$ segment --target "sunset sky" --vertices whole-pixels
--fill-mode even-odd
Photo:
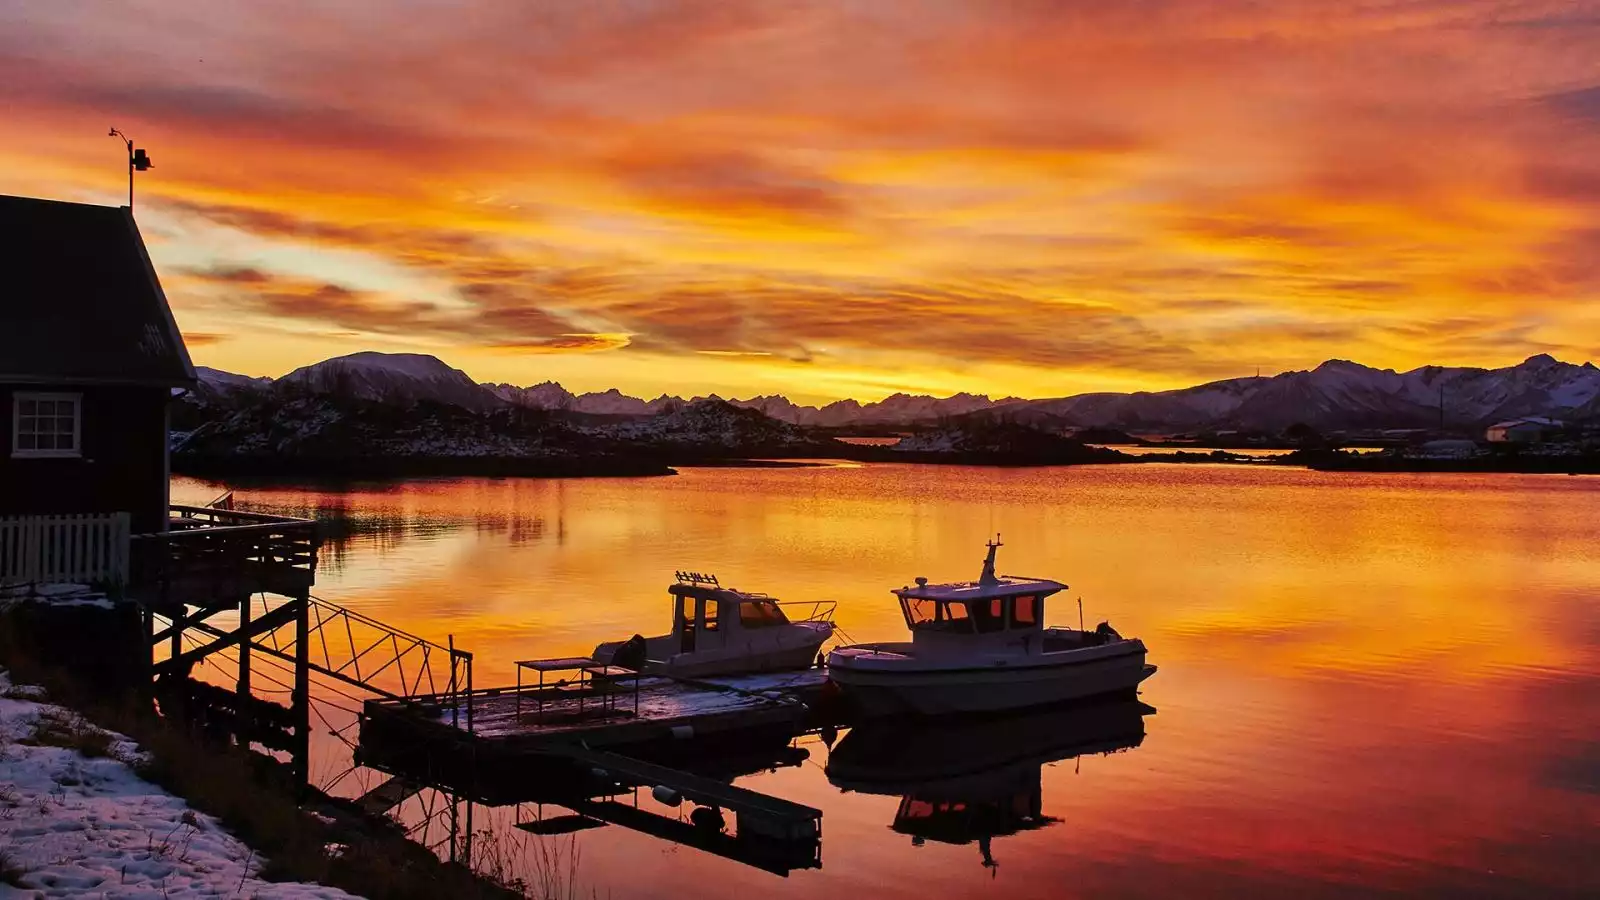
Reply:
[[[1600,356],[1600,2],[1125,0],[1116,3],[985,0],[454,2],[200,3],[176,0],[10,0],[0,7],[0,193],[125,204],[125,162],[107,127],[124,129],[156,162],[137,182],[137,216],[197,363],[269,376],[333,355],[367,349],[434,353],[478,379],[656,393],[786,394],[798,400],[877,399],[895,390],[1057,396],[1089,390],[1175,387],[1216,378],[1313,366],[1332,356],[1400,369],[1427,363],[1505,365],[1541,351],[1575,362]]]

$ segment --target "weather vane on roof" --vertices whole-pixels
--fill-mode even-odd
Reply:
[[[124,142],[128,153],[129,177],[129,208],[131,213],[133,206],[133,199],[134,171],[146,171],[153,167],[153,163],[143,148],[135,149],[132,140],[119,130],[112,126],[109,132],[109,136],[118,137]]]

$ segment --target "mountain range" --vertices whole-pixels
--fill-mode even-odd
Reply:
[[[859,425],[898,425],[968,414],[1022,401],[1013,397],[993,401],[987,396],[961,393],[945,398],[897,393],[881,401],[865,404],[852,399],[837,401],[820,407],[799,405],[780,395],[727,400],[734,405],[757,410],[774,419],[802,426],[844,427]],[[625,395],[615,388],[602,392],[574,394],[555,382],[548,381],[528,388],[507,384],[484,384],[485,388],[504,401],[518,405],[544,409],[558,409],[602,415],[648,415],[701,400],[723,400],[715,394],[686,398],[664,394],[649,401]]]
[[[845,428],[874,426],[912,427],[990,411],[1020,421],[1062,428],[1102,427],[1161,432],[1231,429],[1277,432],[1299,422],[1321,430],[1438,427],[1472,430],[1497,420],[1536,415],[1581,419],[1600,417],[1600,371],[1592,363],[1570,364],[1540,353],[1516,365],[1497,369],[1427,366],[1400,373],[1335,359],[1308,370],[1224,380],[1161,392],[1092,393],[1052,399],[1027,400],[960,393],[949,397],[896,394],[877,402],[839,401],[819,407],[796,404],[779,394],[725,401],[791,425]],[[511,408],[561,410],[603,416],[647,416],[679,410],[698,401],[723,398],[660,396],[648,401],[615,390],[574,394],[553,381],[533,385],[481,384],[433,356],[366,351],[302,367],[274,381],[200,367],[195,400],[236,402],[240,397],[277,390],[329,394],[402,405],[430,401],[480,412]]]

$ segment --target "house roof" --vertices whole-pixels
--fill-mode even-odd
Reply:
[[[0,304],[0,381],[52,384],[129,384],[187,386],[195,381],[194,369],[129,209],[0,195],[0,278],[5,279]]]

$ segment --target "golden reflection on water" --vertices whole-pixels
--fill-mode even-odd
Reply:
[[[667,628],[666,586],[676,568],[715,572],[728,584],[796,600],[837,599],[842,628],[859,641],[900,637],[904,626],[888,590],[921,575],[936,581],[976,577],[987,535],[1002,532],[1001,571],[1068,581],[1049,618],[1075,624],[1079,596],[1089,625],[1103,619],[1146,642],[1159,671],[1142,696],[1158,710],[1139,749],[1044,769],[1045,810],[1064,824],[995,841],[1000,869],[982,869],[972,848],[919,846],[888,830],[895,798],[837,794],[810,766],[757,777],[760,787],[825,809],[824,869],[783,880],[612,828],[584,837],[585,863],[616,896],[691,896],[706,876],[731,891],[802,892],[833,884],[898,896],[951,896],[1002,889],[1027,897],[1089,892],[1114,896],[1233,896],[1254,892],[1357,896],[1373,890],[1549,896],[1600,886],[1592,848],[1600,822],[1600,481],[1563,477],[1322,474],[1295,469],[1165,465],[1019,470],[901,466],[839,466],[805,469],[689,469],[674,479],[444,480],[327,489],[239,485],[239,499],[255,508],[332,516],[346,531],[326,547],[316,593],[411,631],[475,651],[479,686],[510,681],[514,659],[587,652],[595,643]],[[207,500],[217,486],[179,479],[175,500]]]

